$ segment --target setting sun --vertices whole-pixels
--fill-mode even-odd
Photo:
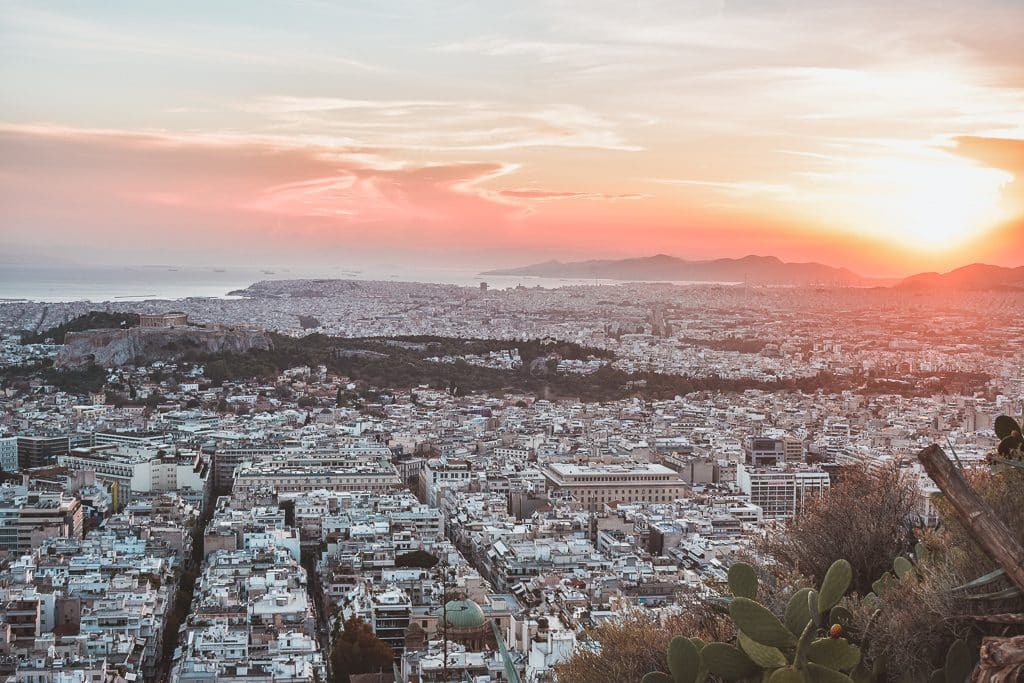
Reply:
[[[879,208],[889,215],[894,236],[923,249],[938,250],[951,248],[975,238],[1010,216],[1001,206],[1001,190],[1013,177],[1004,172],[978,167],[965,162],[955,162],[944,165],[901,167],[902,178],[897,195],[883,200]]]
[[[886,156],[847,157],[827,171],[807,174],[805,191],[773,198],[784,208],[806,213],[818,221],[829,222],[852,234],[868,236],[919,252],[932,253],[952,249],[979,237],[1003,221],[1010,219],[1022,207],[1008,207],[1002,192],[1015,177],[1006,171],[982,166],[971,161],[936,149],[893,149]]]

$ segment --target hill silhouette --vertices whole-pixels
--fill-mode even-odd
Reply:
[[[494,270],[482,273],[486,276],[532,276],[560,278],[656,281],[731,282],[747,282],[753,284],[833,284],[864,285],[872,282],[847,268],[838,268],[814,262],[800,263],[787,263],[776,257],[751,255],[739,259],[729,258],[699,261],[686,260],[665,254],[658,254],[654,256],[613,260],[593,260],[574,262],[549,261],[518,268]]]
[[[1024,289],[1024,266],[1013,268],[982,264],[971,264],[943,274],[932,272],[917,274],[903,280],[896,286],[904,289],[927,290],[943,289],[976,290],[1009,289],[1013,290]]]

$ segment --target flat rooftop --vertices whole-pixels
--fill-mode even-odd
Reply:
[[[560,475],[612,475],[635,474],[660,475],[678,475],[677,472],[663,465],[644,463],[625,465],[616,464],[608,465],[604,464],[598,465],[581,465],[566,463],[550,463],[545,467]]]

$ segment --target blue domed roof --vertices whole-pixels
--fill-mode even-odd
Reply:
[[[459,629],[473,629],[482,627],[485,622],[485,617],[482,609],[477,603],[469,599],[460,599],[450,601],[446,604],[442,611],[449,627]]]

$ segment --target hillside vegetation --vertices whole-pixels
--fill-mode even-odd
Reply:
[[[37,343],[43,343],[50,339],[57,344],[64,344],[66,332],[78,332],[99,329],[112,329],[134,327],[139,325],[140,316],[135,313],[91,311],[60,325],[34,333],[27,332],[22,335],[22,343],[28,344]]]

